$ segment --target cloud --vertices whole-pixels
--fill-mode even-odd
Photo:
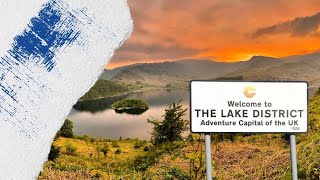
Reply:
[[[295,18],[294,20],[288,21],[271,26],[262,28],[259,29],[252,34],[252,37],[255,38],[266,35],[283,34],[289,34],[292,36],[296,36],[300,37],[310,35],[318,34],[318,29],[320,25],[320,12],[317,13],[311,16],[301,17]]]
[[[134,30],[130,39],[115,54],[112,61],[110,63],[112,67],[128,64],[147,62],[154,62],[190,58],[194,59],[207,57],[221,61],[234,61],[243,60],[255,54],[273,56],[286,56],[299,53],[302,49],[315,49],[319,47],[320,32],[316,31],[318,23],[319,13],[320,5],[319,0],[270,0],[266,1],[240,0],[138,0],[128,0],[134,24]],[[256,38],[267,34],[269,38]],[[283,35],[280,42],[277,34]],[[306,33],[308,38],[294,38],[304,36]]]
[[[135,43],[131,43],[129,42],[124,45],[119,52],[119,53],[115,54],[115,55],[113,59],[117,61],[121,61],[134,60],[138,59],[139,55],[143,54],[147,54],[148,55],[147,59],[160,59],[164,60],[181,58],[191,56],[193,56],[199,53],[199,50],[197,49],[187,47],[183,47],[177,44],[171,45],[166,46],[161,44],[151,44]]]

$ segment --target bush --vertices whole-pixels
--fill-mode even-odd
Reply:
[[[121,149],[117,148],[119,149],[116,149],[115,154],[118,154],[122,153]]]
[[[108,151],[109,153],[109,147],[107,143],[105,143],[101,149],[101,150],[103,153],[106,158]]]
[[[192,134],[191,133],[187,136],[186,141],[190,143],[194,143],[194,139]]]
[[[65,143],[66,153],[68,155],[76,155],[76,150],[78,149],[69,142],[67,142]]]
[[[145,145],[143,149],[145,151],[150,151],[153,147],[154,146],[150,143],[149,143]]]
[[[134,144],[134,148],[137,149],[138,149],[144,145],[145,143],[139,140],[136,140]]]
[[[112,147],[116,148],[114,147],[120,147],[117,141],[112,141]]]
[[[171,168],[168,172],[165,173],[163,178],[166,180],[172,180],[177,179],[182,180],[186,180],[190,179],[187,174],[186,174],[176,167]]]
[[[134,167],[136,171],[144,171],[149,167],[155,164],[157,161],[163,154],[168,153],[172,154],[173,152],[177,152],[176,149],[181,148],[185,146],[185,143],[181,142],[172,142],[174,143],[169,142],[168,143],[164,143],[154,146],[151,143],[150,150],[144,155],[139,156],[134,160],[133,164],[133,168]]]
[[[51,144],[50,152],[48,156],[48,160],[55,161],[55,159],[57,159],[59,157],[60,153],[60,147],[59,147],[52,145]]]
[[[320,89],[319,87],[315,93],[315,95],[320,95]]]
[[[74,126],[73,127],[73,122],[71,120],[67,119],[66,119],[64,123],[60,129],[59,131],[58,131],[56,136],[58,137],[62,136],[60,137],[65,137],[69,138],[73,137],[73,132],[72,130]]]
[[[84,135],[82,138],[82,140],[86,142],[87,143],[91,142],[91,138],[87,135]]]

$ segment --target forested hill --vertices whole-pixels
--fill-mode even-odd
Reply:
[[[128,87],[124,85],[112,81],[106,80],[101,80],[103,79],[99,80],[95,83],[95,84],[84,96],[79,99],[84,100],[90,100],[99,98],[121,94],[129,91]]]

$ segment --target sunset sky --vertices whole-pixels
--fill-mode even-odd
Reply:
[[[320,0],[173,0],[128,0],[134,23],[134,31],[130,39],[117,51],[107,67],[108,69],[128,64],[147,62],[158,62],[185,59],[208,59],[227,62],[248,60],[255,55],[261,55],[279,57],[298,54],[305,54],[320,51]]]

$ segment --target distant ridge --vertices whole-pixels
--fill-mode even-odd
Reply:
[[[141,63],[120,67],[110,70],[106,70],[100,78],[125,83],[136,83],[136,82],[158,86],[165,86],[169,84],[176,86],[187,86],[188,82],[193,79],[229,79],[242,77],[240,78],[244,80],[305,80],[309,82],[311,86],[320,86],[320,52],[302,55],[297,55],[279,58],[264,56],[254,56],[247,61],[230,63],[226,62],[218,62],[207,59],[187,59],[154,63]]]
[[[235,70],[243,68],[245,64],[243,63],[232,63],[216,62],[209,60],[203,60],[185,59],[187,60],[169,61],[157,63],[148,63],[126,66],[113,76],[110,80],[117,81],[128,83],[134,83],[138,81],[142,83],[155,85],[160,86],[164,86],[169,83],[174,85],[181,86],[185,86],[190,80],[195,79],[207,79],[211,77],[215,77],[235,71]]]

